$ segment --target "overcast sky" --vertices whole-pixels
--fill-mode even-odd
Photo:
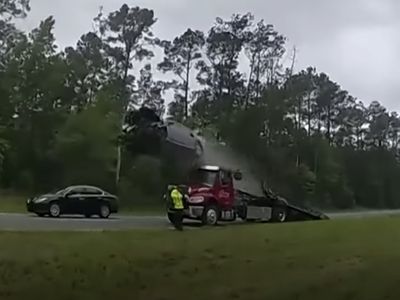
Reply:
[[[287,37],[290,45],[294,45],[298,48],[297,69],[314,66],[320,71],[326,72],[331,78],[339,83],[354,96],[367,103],[376,99],[391,109],[400,111],[400,86],[399,82],[400,74],[400,1],[396,0],[225,0],[87,0],[31,0],[32,11],[27,19],[20,25],[25,29],[36,27],[40,21],[52,14],[56,20],[55,32],[58,44],[62,47],[74,45],[81,35],[91,29],[93,17],[97,14],[99,7],[103,6],[106,12],[118,9],[124,2],[132,6],[136,5],[154,9],[158,21],[154,28],[155,35],[164,39],[171,39],[189,28],[207,31],[217,16],[227,18],[234,13],[253,12],[257,18],[273,24],[279,32]]]

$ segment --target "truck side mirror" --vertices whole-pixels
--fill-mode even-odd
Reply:
[[[234,179],[238,181],[242,180],[242,173],[239,171],[235,171],[233,175]]]

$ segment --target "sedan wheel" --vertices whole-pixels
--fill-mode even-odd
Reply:
[[[59,217],[61,213],[61,210],[59,204],[55,203],[52,203],[50,206],[49,212],[51,217]]]
[[[104,204],[100,206],[100,217],[103,218],[107,218],[109,217],[111,212],[110,213],[110,209],[108,205]]]

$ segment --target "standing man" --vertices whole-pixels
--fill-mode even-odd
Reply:
[[[170,208],[168,214],[170,214],[170,219],[174,226],[177,230],[182,231],[183,229],[183,214],[184,208],[183,199],[183,195],[179,190],[177,186],[169,186],[168,191],[170,199],[170,204],[171,202]]]

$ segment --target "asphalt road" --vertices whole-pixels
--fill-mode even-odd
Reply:
[[[113,230],[146,229],[144,228],[165,228],[169,227],[167,219],[163,216],[113,216],[106,220],[98,218],[92,218],[88,219],[80,216],[62,217],[56,219],[48,218],[42,218],[29,214],[13,214],[5,213],[0,215],[0,230],[11,231],[60,231],[90,231]]]
[[[165,228],[171,228],[165,216],[114,216],[106,220],[95,218],[87,219],[79,216],[65,217],[56,219],[48,218],[42,218],[29,214],[18,214],[0,213],[0,230],[7,231],[87,231],[118,230]],[[390,215],[400,215],[400,210],[382,210],[379,211],[345,212],[339,213],[334,213],[328,214],[331,219],[352,218],[360,218]],[[189,222],[190,228],[198,227],[198,223]]]

